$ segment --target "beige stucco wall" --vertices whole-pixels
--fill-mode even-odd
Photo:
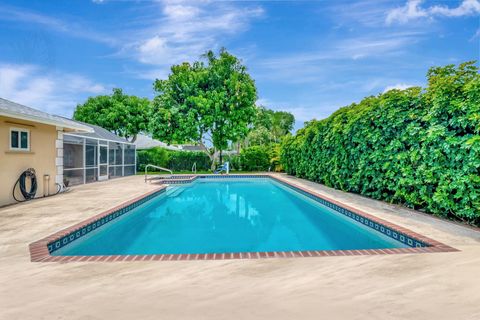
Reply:
[[[0,206],[15,202],[12,196],[12,190],[15,183],[21,173],[28,168],[35,168],[38,181],[37,197],[41,197],[47,189],[44,183],[44,175],[49,173],[50,177],[49,189],[51,194],[56,191],[55,181],[56,171],[56,160],[57,152],[56,147],[57,131],[55,126],[47,125],[0,116]],[[14,151],[10,151],[10,127],[24,128],[30,130],[30,152]],[[21,199],[21,194],[17,193]]]

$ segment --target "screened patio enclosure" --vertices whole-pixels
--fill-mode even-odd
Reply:
[[[135,145],[127,142],[127,141],[102,128],[87,124],[96,132],[90,133],[63,134],[63,178],[65,185],[69,186],[100,181],[125,176],[134,175],[136,172],[136,158]]]

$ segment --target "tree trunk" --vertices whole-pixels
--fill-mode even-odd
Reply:
[[[211,166],[211,170],[214,171],[216,168],[216,163],[215,163],[219,153],[217,153],[219,152],[215,149],[213,154],[211,158],[212,162]]]
[[[125,139],[131,143],[134,143],[136,141],[137,137],[136,133],[135,135],[132,136],[131,140],[128,139],[128,137]]]
[[[220,150],[219,153],[219,162],[221,166],[223,162],[222,159],[222,150]]]
[[[218,153],[215,149],[213,154],[210,154],[210,152],[206,146],[205,146],[203,142],[199,141],[201,142],[198,142],[199,146],[203,149],[203,152],[207,154],[211,162],[211,169],[212,171],[215,170],[215,160]]]

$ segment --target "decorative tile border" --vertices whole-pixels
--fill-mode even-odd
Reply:
[[[268,175],[273,179],[309,196],[318,201],[327,203],[325,205],[349,217],[386,235],[411,247],[406,249],[420,250],[418,252],[449,252],[460,251],[440,242],[414,232],[406,228],[397,225],[340,202],[327,196],[318,194],[291,182],[277,176]],[[388,251],[397,250],[395,249],[383,249]]]
[[[111,221],[118,218],[133,209],[139,206],[166,191],[166,186],[164,186],[128,201],[79,223],[55,233],[54,234],[29,245],[32,261],[38,256],[46,253],[50,256],[51,253],[61,248],[75,240],[84,236]]]
[[[198,177],[202,179],[222,179],[241,178],[270,178],[270,176],[265,174],[216,174],[212,174],[208,175],[199,175]]]
[[[194,175],[188,175],[182,176],[178,175],[174,175],[168,178],[161,178],[154,180],[150,180],[151,183],[162,184],[166,185],[173,184],[184,184],[192,182],[198,178],[198,176]]]
[[[221,179],[244,178],[269,178],[269,176],[264,174],[228,174],[230,175],[222,174],[200,174],[198,175],[183,175],[185,176],[177,175],[171,176],[170,178],[166,178],[162,179],[154,180],[153,179],[154,183],[165,184],[183,184],[190,183],[198,179]]]
[[[321,250],[299,251],[253,252],[219,253],[193,254],[166,254],[144,255],[72,256],[52,256],[51,253],[103,225],[117,218],[161,193],[165,192],[166,186],[160,188],[124,203],[109,210],[29,245],[31,261],[36,262],[41,261],[45,262],[102,261],[110,262],[115,261],[152,261],[198,260],[247,259],[276,258],[335,256],[369,255],[434,252],[453,252],[459,250],[374,216],[362,211],[339,202],[326,196],[318,194],[291,182],[272,174],[236,174],[234,175],[201,175],[191,176],[187,179],[173,179],[168,183],[189,183],[199,178],[203,179],[222,178],[270,178],[299,192],[344,215],[409,246],[408,248],[350,250]]]
[[[167,185],[172,184],[185,184],[190,183],[198,179],[198,176],[194,176],[190,177],[176,177],[165,179],[159,180],[160,183],[163,184]]]
[[[326,197],[317,195],[307,190],[283,180],[272,177],[275,180],[282,184],[287,186],[304,195],[322,204],[323,205],[336,211],[351,219],[352,219],[385,235],[410,247],[426,247],[430,246],[427,242],[420,240],[419,237],[413,237],[394,228],[389,227],[386,221],[379,221],[379,219],[375,217],[373,218],[369,215],[363,212],[355,212],[357,209],[353,210],[346,209],[344,204],[338,205],[331,199],[327,200]]]

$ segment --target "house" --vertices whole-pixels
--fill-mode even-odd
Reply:
[[[179,145],[178,148],[180,148],[181,151],[196,152],[203,152],[205,151],[203,147],[199,145],[195,145],[183,144],[184,145]],[[222,153],[224,155],[234,155],[238,154],[237,150],[223,150]]]
[[[185,145],[180,145],[179,148],[184,151],[197,152],[203,152],[204,150],[201,146],[195,145],[191,145],[183,144]]]
[[[150,149],[155,147],[159,147],[165,149],[175,151],[182,151],[182,149],[173,145],[169,145],[161,141],[157,140],[154,139],[146,135],[142,134],[137,134],[137,138],[134,142],[137,150],[145,150]]]
[[[198,145],[185,144],[173,145],[169,145],[161,141],[154,139],[149,136],[143,134],[139,134],[134,142],[137,150],[145,150],[150,149],[155,147],[159,147],[165,149],[174,151],[195,152],[205,152],[204,148]],[[223,151],[224,154],[235,154],[238,152],[235,150],[231,151]]]
[[[63,184],[63,134],[70,132],[90,132],[91,128],[64,118],[51,115],[47,113],[0,98],[0,179],[1,183],[0,194],[0,206],[15,202],[12,193],[17,180],[22,172],[30,167],[35,169],[38,182],[37,197],[56,192],[56,183]]]
[[[35,198],[53,194],[65,183],[71,185],[96,181],[127,175],[135,174],[135,146],[116,136],[104,129],[50,114],[4,99],[0,98],[0,207],[15,202],[13,192],[17,198],[22,198],[18,185],[15,187],[20,175],[29,168],[34,168],[38,186]]]

